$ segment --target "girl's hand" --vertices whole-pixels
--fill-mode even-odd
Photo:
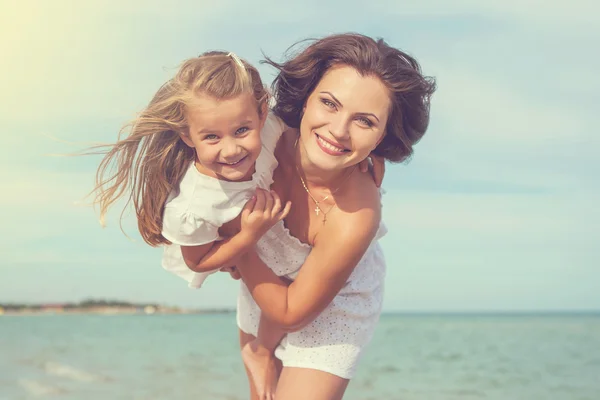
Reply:
[[[381,157],[374,155],[372,152],[369,157],[359,163],[359,168],[361,172],[366,172],[370,170],[372,174],[375,183],[377,187],[381,186],[384,177],[385,171],[385,160]]]
[[[257,240],[276,223],[285,218],[289,213],[292,203],[288,201],[283,209],[279,196],[273,191],[267,191],[262,189],[258,189],[252,199],[247,202],[241,214],[241,232],[250,235],[253,240]]]
[[[222,237],[226,238],[230,238],[234,236],[240,232],[241,216],[241,214],[234,219],[222,225],[219,229],[219,235]]]

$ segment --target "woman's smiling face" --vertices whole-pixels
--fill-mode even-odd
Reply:
[[[363,76],[354,68],[342,65],[329,68],[306,101],[300,127],[300,139],[305,149],[308,160],[318,168],[328,171],[343,169],[356,164],[365,159],[384,137],[391,104],[389,91],[379,78],[372,76]]]

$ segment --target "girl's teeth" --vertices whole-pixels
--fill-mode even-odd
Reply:
[[[235,165],[242,161],[245,158],[241,158],[243,159],[240,159],[236,161],[231,163],[225,162],[223,162],[223,164],[230,165]]]

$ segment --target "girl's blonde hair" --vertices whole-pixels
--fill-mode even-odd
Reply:
[[[245,93],[252,93],[257,103],[257,109],[260,116],[267,110],[268,94],[258,72],[255,68],[232,53],[212,51],[183,62],[176,75],[159,89],[149,104],[136,118],[121,129],[118,141],[113,145],[94,146],[95,154],[105,154],[97,170],[94,203],[100,207],[100,220],[103,225],[108,208],[123,196],[128,195],[126,207],[133,202],[141,235],[145,242],[152,246],[170,243],[161,234],[164,205],[171,191],[176,188],[190,164],[195,158],[195,152],[182,141],[179,134],[189,135],[186,117],[186,105],[197,95],[208,95],[218,99],[226,99]]]

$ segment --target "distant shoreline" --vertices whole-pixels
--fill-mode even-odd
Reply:
[[[235,310],[163,310],[148,311],[115,309],[109,309],[89,310],[52,311],[6,311],[0,312],[0,317],[19,316],[47,316],[70,315],[104,315],[108,316],[113,315],[198,315],[221,314],[231,314],[235,312]]]
[[[0,316],[23,316],[46,315],[130,315],[141,314],[146,315],[157,314],[161,315],[168,314],[221,314],[234,312],[234,310],[228,308],[216,309],[190,309],[156,304],[140,303],[132,303],[121,301],[93,300],[86,300],[78,303],[25,304],[0,304]]]

